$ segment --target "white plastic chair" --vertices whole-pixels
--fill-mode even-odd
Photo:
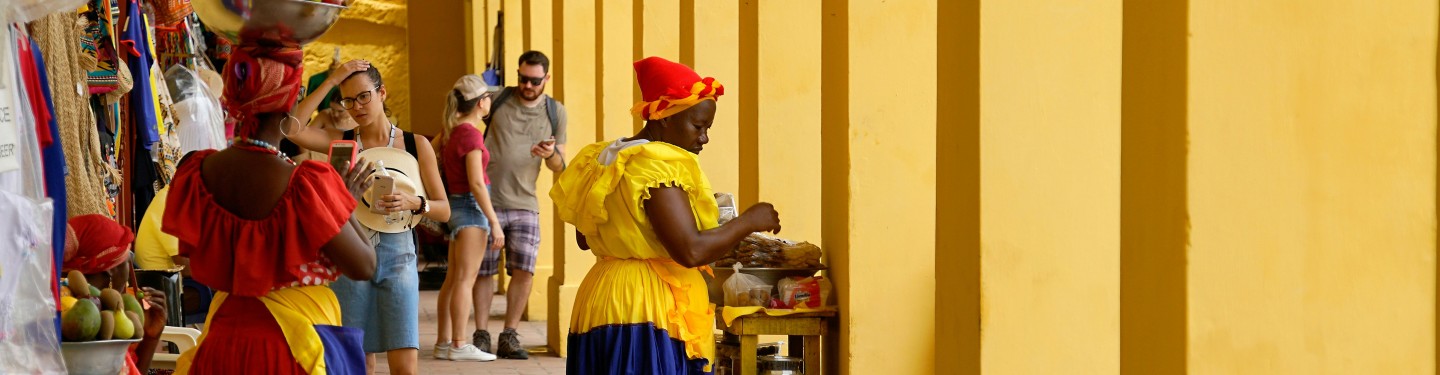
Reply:
[[[161,336],[161,341],[174,343],[178,349],[178,353],[156,353],[151,362],[151,367],[157,369],[175,369],[180,354],[198,345],[198,339],[201,333],[200,331],[193,328],[166,326]]]

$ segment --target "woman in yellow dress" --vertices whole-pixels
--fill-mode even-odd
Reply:
[[[759,203],[724,225],[718,225],[718,206],[697,158],[706,143],[723,87],[712,78],[702,78],[687,66],[651,56],[634,64],[643,99],[631,111],[646,120],[646,126],[634,136],[583,147],[549,194],[559,204],[561,219],[576,226],[579,243],[599,258],[581,285],[574,308],[568,345],[567,374],[693,374],[710,372],[714,356],[714,313],[700,269],[720,258],[751,232],[780,231],[779,216],[770,204]]]

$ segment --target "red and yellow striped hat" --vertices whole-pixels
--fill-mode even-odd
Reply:
[[[645,120],[659,120],[680,112],[704,100],[715,100],[725,92],[723,86],[711,77],[702,78],[692,69],[682,64],[653,56],[635,62],[634,66],[643,101],[636,104],[631,111]]]

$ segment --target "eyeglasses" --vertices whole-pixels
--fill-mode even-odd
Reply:
[[[530,77],[518,72],[517,73],[518,81],[517,85],[524,85],[528,83],[533,86],[538,86],[544,83],[546,77],[543,76],[539,77]]]
[[[361,93],[355,97],[351,98],[342,97],[339,102],[342,107],[346,109],[354,109],[356,105],[366,105],[372,101],[373,93],[377,93],[381,86],[378,86],[373,89]]]

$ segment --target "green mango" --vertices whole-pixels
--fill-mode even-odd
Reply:
[[[123,295],[124,305],[124,311],[136,313],[140,320],[137,324],[142,327],[144,326],[145,315],[142,306],[139,302],[133,295],[127,294]]]
[[[93,285],[89,285],[88,288],[89,292],[88,296],[91,297],[95,297],[97,298],[101,296],[101,292],[98,288]]]
[[[102,321],[100,311],[90,299],[80,299],[62,316],[62,337],[67,341],[89,341],[94,339],[100,329]]]

